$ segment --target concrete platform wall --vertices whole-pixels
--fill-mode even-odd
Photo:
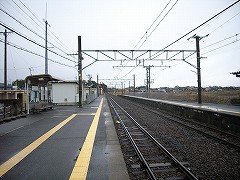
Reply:
[[[191,119],[218,127],[219,127],[224,130],[231,132],[240,133],[240,116],[235,115],[230,113],[226,113],[218,112],[210,110],[206,110],[194,108],[165,103],[158,100],[153,101],[152,99],[141,98],[137,97],[127,96],[121,96],[123,97],[130,100],[155,107],[168,112],[174,113],[175,115]]]

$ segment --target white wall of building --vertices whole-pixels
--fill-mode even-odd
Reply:
[[[51,93],[52,101],[54,104],[63,105],[76,105],[79,101],[79,93],[78,84],[75,82],[52,82],[52,89]],[[97,89],[95,88],[83,87],[82,92],[82,103],[89,103],[95,99],[97,98]]]
[[[78,101],[78,84],[74,82],[60,82],[58,83],[52,83],[52,91],[51,96],[52,94],[52,99],[53,103],[58,104],[67,105],[76,104]]]

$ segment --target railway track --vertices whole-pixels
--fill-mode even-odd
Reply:
[[[131,170],[134,178],[137,179],[197,179],[197,177],[190,172],[187,166],[190,164],[178,161],[176,157],[175,157],[156,139],[148,132],[146,128],[143,127],[127,112],[115,101],[111,98],[108,98],[109,103],[111,108],[113,112],[117,118],[121,126],[125,142],[128,147],[128,142],[130,142],[132,149],[129,147],[130,154],[129,161],[131,161]]]
[[[228,146],[240,152],[240,137],[234,134],[223,131],[219,129],[215,128],[193,121],[171,114],[170,115],[162,112],[158,110],[155,110],[152,108],[141,105],[137,103],[134,103],[134,105],[151,112],[156,114],[162,117],[175,122],[181,125],[198,132],[208,137]]]

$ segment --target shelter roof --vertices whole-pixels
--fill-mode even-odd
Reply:
[[[27,76],[25,79],[26,83],[28,81],[30,81],[30,84],[34,86],[41,85],[39,86],[43,86],[48,85],[46,84],[50,81],[60,81],[60,79],[52,77],[50,74],[38,74],[40,75],[35,75]]]

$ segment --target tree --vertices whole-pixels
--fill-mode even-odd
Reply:
[[[24,89],[25,87],[25,80],[19,79],[21,80],[18,79],[12,82],[13,87],[14,86],[17,86],[18,89]]]

